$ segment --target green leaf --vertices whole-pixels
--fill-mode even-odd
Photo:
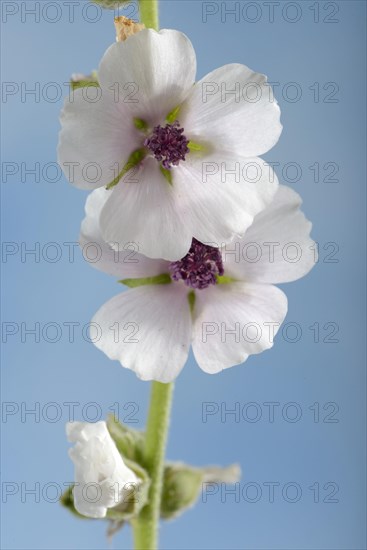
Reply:
[[[169,274],[162,274],[156,276],[143,278],[131,279],[127,279],[119,280],[118,282],[130,288],[132,288],[149,285],[154,285],[171,284],[172,280]]]
[[[130,170],[139,164],[143,160],[147,153],[147,149],[138,149],[131,154],[127,162],[124,166],[120,172],[106,187],[107,191],[118,184],[122,177],[124,177],[127,173]]]

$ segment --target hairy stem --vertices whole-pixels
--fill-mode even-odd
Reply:
[[[168,432],[173,389],[173,383],[168,384],[164,384],[157,382],[152,382],[151,398],[146,433],[146,439],[144,455],[144,466],[150,475],[151,481],[148,504],[143,508],[138,518],[134,520],[133,525],[135,550],[157,550],[158,546],[158,530],[160,514],[166,444]]]
[[[158,31],[159,29],[159,21],[158,0],[140,0],[139,4],[140,8],[140,18],[142,23],[144,23],[147,28],[152,28]]]

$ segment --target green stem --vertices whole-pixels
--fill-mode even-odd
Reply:
[[[140,18],[142,23],[144,23],[147,28],[152,28],[158,31],[159,29],[158,3],[158,0],[140,0],[139,4],[140,8]]]
[[[152,382],[151,398],[146,433],[146,437],[144,453],[144,465],[150,476],[151,480],[151,485],[149,495],[149,502],[142,510],[138,518],[133,521],[134,539],[135,550],[157,550],[158,546],[158,531],[161,503],[166,444],[169,424],[173,389],[173,383],[165,384],[157,382]]]

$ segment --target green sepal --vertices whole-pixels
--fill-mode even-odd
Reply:
[[[199,497],[202,487],[203,475],[200,470],[181,463],[174,463],[165,465],[160,515],[162,519],[172,519],[180,515],[187,509],[193,506]]]
[[[147,473],[139,464],[123,456],[123,459],[127,467],[131,469],[136,475],[139,480],[139,484],[126,494],[123,501],[116,506],[107,510],[106,519],[112,520],[117,522],[128,521],[139,515],[141,509],[147,504],[150,485],[150,479]]]
[[[144,149],[139,149],[133,152],[130,156],[127,162],[124,166],[120,172],[106,187],[107,190],[109,190],[118,184],[121,179],[127,174],[127,172],[139,164],[145,157],[147,153],[147,150],[143,148]]]
[[[82,515],[75,509],[73,495],[73,490],[74,484],[71,485],[71,486],[67,488],[65,492],[61,495],[60,500],[61,505],[68,509],[69,511],[81,519],[93,519]]]
[[[217,284],[229,284],[235,282],[237,281],[233,278],[232,277],[223,275],[224,276],[218,276],[217,274],[216,279]]]
[[[80,88],[89,87],[100,87],[97,76],[97,71],[93,71],[90,75],[80,75],[80,76],[70,80],[70,86],[73,91]]]
[[[113,536],[123,528],[125,524],[125,521],[121,520],[111,520],[113,519],[109,520],[109,524],[106,533],[107,538],[109,542],[110,543],[111,543]]]
[[[190,291],[187,296],[187,297],[189,304],[191,314],[193,314],[196,298],[195,292],[194,291]]]
[[[175,122],[177,119],[181,107],[180,105],[176,107],[167,115],[166,119],[167,123],[171,124]]]
[[[140,482],[135,491],[133,491],[128,499],[117,506],[108,510],[107,514],[107,518],[118,521],[123,521],[131,519],[139,514],[140,510],[147,503],[150,484],[150,479],[145,469],[139,465],[143,462],[143,456],[145,440],[145,436],[144,432],[132,429],[122,424],[111,414],[107,420],[107,427],[110,434],[127,467],[131,469],[136,475]]]
[[[139,130],[146,133],[149,128],[148,124],[143,120],[139,118],[135,118],[133,119],[134,125],[138,130]]]
[[[163,166],[160,166],[160,170],[163,175],[170,185],[174,184],[173,183],[172,172],[173,171],[165,169]]]
[[[145,506],[148,500],[148,495],[150,484],[150,479],[145,469],[140,466],[143,458],[145,436],[143,432],[129,428],[115,419],[114,415],[110,414],[107,419],[107,428],[113,440],[127,467],[134,472],[140,483],[127,497],[124,501],[107,511],[107,518],[119,522],[129,520],[137,516],[142,508]]]
[[[125,461],[125,458],[134,462],[141,463],[143,454],[144,443],[145,437],[143,432],[129,428],[116,420],[113,414],[110,414],[107,419],[107,428],[119,451]]]
[[[154,285],[171,284],[172,280],[169,274],[163,274],[151,277],[131,279],[127,279],[119,280],[118,282],[130,288],[134,288],[142,286],[150,285]]]
[[[201,144],[191,141],[189,141],[188,146],[191,152],[207,152],[208,150],[208,149],[205,145]]]

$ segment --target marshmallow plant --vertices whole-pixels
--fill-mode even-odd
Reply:
[[[75,483],[62,497],[61,502],[79,517],[110,520],[109,535],[128,523],[133,527],[135,549],[157,550],[159,521],[176,517],[195,503],[205,482],[237,483],[240,475],[239,466],[198,468],[164,460],[174,382],[186,362],[191,345],[199,368],[213,375],[269,348],[287,312],[287,298],[275,284],[293,281],[307,274],[315,263],[314,243],[310,237],[311,225],[300,210],[301,199],[293,190],[279,185],[274,170],[258,157],[275,145],[281,133],[280,111],[264,76],[240,64],[225,65],[196,82],[196,56],[191,42],[183,33],[173,30],[158,30],[158,0],[139,0],[141,23],[121,17],[115,18],[117,42],[108,48],[97,70],[89,75],[73,74],[70,96],[62,111],[58,159],[71,184],[92,191],[86,201],[86,216],[81,226],[80,245],[96,244],[102,254],[93,266],[117,278],[128,289],[109,300],[95,315],[93,321],[101,327],[101,338],[94,343],[111,359],[134,371],[140,379],[153,381],[146,431],[131,430],[113,418],[94,424],[76,422],[67,424],[67,437],[74,446],[68,451],[75,467]],[[137,326],[137,337],[122,338],[109,329],[116,326]],[[105,8],[116,8],[123,0],[94,0]],[[258,255],[256,262],[244,252],[252,245]],[[237,337],[223,339],[222,325]],[[91,87],[95,93],[91,101]]]

